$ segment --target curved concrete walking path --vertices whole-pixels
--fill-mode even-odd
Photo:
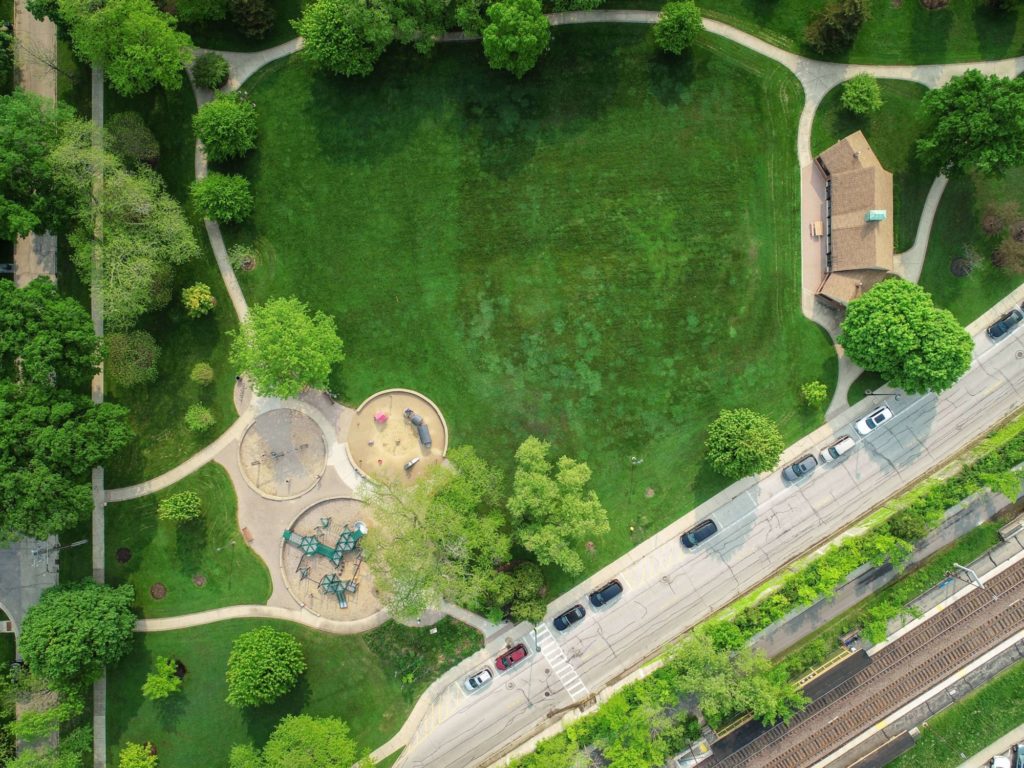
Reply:
[[[342,622],[325,618],[303,610],[267,605],[236,605],[200,612],[171,617],[137,620],[135,627],[135,632],[161,632],[190,628],[227,620],[253,618],[290,621],[324,632],[337,635],[359,634],[380,626],[389,619],[387,612],[383,610],[365,618],[348,622]]]

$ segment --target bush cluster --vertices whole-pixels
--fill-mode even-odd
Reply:
[[[198,403],[192,405],[187,409],[184,420],[188,430],[195,432],[203,432],[213,426],[215,419],[211,410],[207,407]]]
[[[229,76],[230,70],[228,62],[219,54],[215,52],[207,52],[196,58],[193,64],[193,77],[198,86],[210,89],[219,89],[225,84]]]
[[[133,168],[143,165],[155,165],[159,158],[160,147],[157,139],[138,112],[128,111],[113,114],[106,119],[105,126],[113,152],[127,165]]]
[[[190,195],[195,208],[204,218],[226,223],[235,223],[245,220],[252,212],[255,205],[248,180],[243,176],[235,174],[224,174],[212,172],[207,177],[193,182],[190,188]]]
[[[137,330],[124,333],[113,333],[108,335],[105,340],[106,349],[105,372],[113,382],[123,387],[131,387],[151,383],[157,378],[160,349],[152,335],[144,331]]]
[[[819,10],[805,31],[806,43],[819,54],[826,54],[840,52],[851,46],[864,22],[870,18],[870,10],[867,0],[834,0]]]

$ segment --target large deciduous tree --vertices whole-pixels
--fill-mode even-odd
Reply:
[[[248,316],[233,337],[229,358],[240,372],[248,376],[257,394],[287,398],[296,396],[308,387],[326,390],[332,367],[344,359],[343,344],[337,334],[334,319],[318,310],[311,314],[306,304],[294,297],[270,299],[265,304],[252,307]]]
[[[103,672],[103,668],[120,660],[131,649],[136,618],[132,609],[134,594],[131,585],[115,587],[87,582],[46,589],[38,602],[27,611],[22,627],[19,649],[32,671],[57,689],[78,689],[95,681]]]
[[[508,508],[513,520],[517,538],[524,548],[533,553],[541,565],[556,565],[572,576],[584,571],[584,563],[576,547],[586,538],[605,534],[609,529],[607,513],[594,491],[586,488],[592,473],[587,464],[562,455],[554,465],[549,459],[550,444],[531,436],[520,445],[515,454],[516,466],[512,494],[508,501]]]
[[[271,734],[263,750],[263,760],[266,768],[335,768],[340,766],[349,767],[358,760],[359,750],[346,723],[336,718],[326,717],[320,718],[307,715],[289,715],[282,719]]]
[[[680,54],[686,49],[692,46],[703,27],[700,10],[692,0],[676,0],[665,4],[662,8],[658,22],[654,25],[653,32],[655,41],[661,49],[676,54]]]
[[[706,458],[716,471],[728,478],[735,479],[770,470],[777,464],[785,446],[777,424],[768,417],[745,408],[722,410],[719,415],[708,427],[705,448]]]
[[[394,26],[388,10],[376,0],[317,0],[305,8],[300,19],[292,22],[294,29],[304,40],[303,53],[318,68],[347,76],[365,76],[372,72],[375,63],[394,38]]]
[[[969,70],[964,74],[953,78],[945,86],[930,91],[922,98],[922,108],[932,122],[929,132],[917,141],[917,151],[921,158],[948,176],[962,174],[971,170],[998,175],[1011,168],[1024,164],[1024,79],[986,76],[976,70]]]
[[[366,538],[364,546],[383,600],[393,617],[413,619],[445,599],[470,608],[480,608],[493,601],[511,600],[507,574],[496,574],[495,567],[509,559],[511,547],[501,507],[502,474],[479,458],[470,446],[463,446],[449,451],[450,466],[433,465],[410,487],[397,479],[372,484],[365,498],[378,525]]]
[[[886,381],[911,393],[945,390],[954,384],[970,367],[974,343],[972,338],[949,311],[935,307],[929,294],[920,286],[898,278],[891,278],[872,287],[867,293],[850,303],[837,342],[843,346],[853,362],[866,369],[881,374]]]
[[[237,92],[222,92],[217,94],[213,100],[203,105],[193,117],[192,122],[194,132],[203,144],[208,158],[212,162],[218,162],[242,156],[256,147],[257,125],[257,116],[255,104]]]
[[[541,55],[548,47],[550,40],[549,22],[543,11],[539,0],[499,0],[487,8],[486,12],[489,22],[482,31],[483,49],[491,68],[507,70],[519,78],[535,66]]]
[[[307,667],[301,644],[289,633],[263,626],[238,636],[234,642],[229,656],[227,671],[228,703],[239,708],[269,704],[295,687],[300,675],[304,673]]]

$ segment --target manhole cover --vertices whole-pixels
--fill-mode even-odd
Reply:
[[[953,260],[950,265],[950,270],[953,275],[957,277],[965,277],[971,273],[973,266],[971,262],[965,259],[959,258]]]
[[[116,550],[116,558],[117,562],[122,564],[126,563],[131,560],[132,555],[132,551],[128,548],[123,547]]]
[[[156,600],[161,600],[167,595],[167,589],[162,583],[156,582],[150,588],[150,593],[152,598]]]

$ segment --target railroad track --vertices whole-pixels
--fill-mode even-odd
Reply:
[[[944,679],[1006,638],[1024,627],[1024,560],[988,581],[984,590],[975,590],[876,654],[871,664],[813,702],[787,726],[779,725],[744,747],[716,762],[714,768],[804,768],[823,758],[868,727]]]

